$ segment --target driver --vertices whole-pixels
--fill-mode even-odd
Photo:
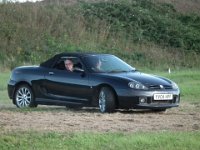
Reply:
[[[64,63],[65,63],[65,67],[67,71],[72,72],[73,72],[74,68],[74,64],[73,63],[70,59],[66,59]]]

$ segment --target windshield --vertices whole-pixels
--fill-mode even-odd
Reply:
[[[93,55],[91,56],[87,56],[83,58],[83,60],[85,64],[91,73],[92,72],[102,72],[111,73],[124,72],[135,71],[135,68],[132,67],[117,57],[113,55]]]

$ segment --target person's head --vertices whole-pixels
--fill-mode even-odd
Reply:
[[[101,62],[99,58],[96,63],[96,67],[99,71],[101,67]]]
[[[65,68],[69,71],[73,71],[73,62],[71,60],[67,59],[65,61]]]
[[[92,70],[95,71],[99,72],[101,69],[101,62],[99,58],[98,57],[94,57],[91,62],[93,64],[92,67],[93,65]]]

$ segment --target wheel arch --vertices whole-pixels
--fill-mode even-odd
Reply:
[[[33,93],[33,95],[35,95],[31,84],[29,82],[25,81],[22,81],[18,82],[15,86],[15,88],[13,93],[13,100],[12,98],[13,104],[15,104],[15,100],[14,99],[15,99],[15,95],[16,91],[19,86],[24,84],[30,87]]]
[[[106,83],[102,83],[104,84],[99,84],[96,88],[95,92],[94,96],[95,94],[94,98],[95,97],[93,100],[94,103],[94,100],[97,105],[98,103],[98,96],[99,92],[102,87],[107,87],[111,89],[114,94],[115,98],[115,102],[116,106],[117,109],[119,105],[118,98],[117,94],[113,86],[110,85]]]

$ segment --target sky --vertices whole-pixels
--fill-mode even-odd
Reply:
[[[19,2],[23,3],[24,2],[28,2],[26,1],[30,2],[43,1],[41,0],[7,0],[5,1],[14,2]],[[5,0],[0,0],[0,2],[3,2]]]

